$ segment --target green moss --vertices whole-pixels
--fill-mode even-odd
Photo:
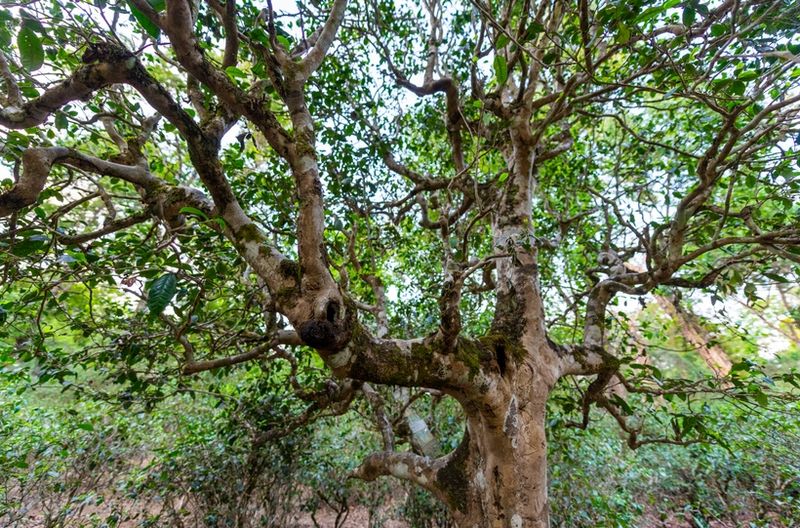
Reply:
[[[468,474],[466,470],[469,452],[469,434],[465,431],[462,441],[457,448],[448,464],[437,472],[437,482],[447,498],[450,507],[466,514],[466,510],[468,491]]]
[[[243,243],[247,242],[251,242],[262,243],[264,240],[263,236],[255,224],[251,223],[243,226],[239,228],[236,232],[236,236],[239,241]]]
[[[524,312],[524,306],[521,305],[520,300],[514,287],[512,285],[507,293],[502,296],[498,303],[494,321],[492,325],[492,332],[496,334],[501,334],[505,336],[509,339],[519,339],[522,335],[524,331],[524,318],[519,315]]]
[[[456,359],[466,365],[469,370],[469,377],[471,381],[480,371],[480,362],[479,355],[472,350],[468,350],[460,346],[456,354]]]
[[[431,363],[433,359],[433,350],[427,343],[423,342],[421,343],[412,343],[411,348],[411,354],[414,361],[416,363],[424,365]]]
[[[285,278],[290,279],[294,279],[299,281],[301,277],[301,266],[296,262],[289,259],[282,259],[279,265],[279,271],[281,275]]]
[[[313,145],[315,141],[313,131],[299,131],[295,134],[296,146],[296,151],[299,157],[306,155],[309,155],[316,158],[316,151]]]
[[[480,371],[482,366],[488,366],[494,357],[491,349],[487,347],[480,341],[463,338],[458,340],[455,356],[456,359],[466,365],[469,370],[469,379],[472,380]]]
[[[503,347],[507,355],[518,362],[524,359],[526,352],[522,346],[519,343],[505,335],[493,332],[479,338],[479,341],[490,350],[495,351],[500,347]]]

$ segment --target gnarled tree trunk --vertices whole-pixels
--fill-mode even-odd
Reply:
[[[499,390],[484,401],[466,405],[468,430],[456,457],[440,476],[441,484],[449,494],[448,499],[455,518],[463,527],[530,527],[541,528],[549,526],[549,512],[547,496],[547,448],[545,432],[545,408],[550,382],[541,378],[528,364],[523,363],[515,374],[503,381],[506,390]]]
[[[475,348],[476,357],[480,358],[485,372],[491,369],[492,373],[475,376],[477,390],[466,395],[456,391],[448,391],[458,398],[466,413],[466,430],[458,448],[446,456],[434,460],[409,452],[387,451],[371,455],[357,470],[356,476],[371,481],[381,475],[390,475],[414,482],[429,490],[447,505],[458,526],[471,528],[522,527],[540,528],[549,527],[549,511],[547,493],[547,448],[545,428],[546,400],[557,378],[559,357],[546,341],[538,343],[539,348],[518,347],[505,339],[482,338]]]

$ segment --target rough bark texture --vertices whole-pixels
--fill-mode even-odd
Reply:
[[[534,344],[539,349],[526,349],[501,339],[494,347],[497,369],[483,394],[466,396],[458,390],[453,392],[465,409],[467,420],[466,430],[460,446],[450,454],[435,460],[410,453],[385,452],[373,455],[362,464],[356,475],[369,481],[381,475],[391,475],[418,483],[431,491],[448,505],[460,527],[530,527],[541,528],[549,526],[549,513],[547,495],[547,450],[545,426],[545,411],[548,395],[556,380],[555,371],[544,361],[531,359],[535,357],[553,358],[553,352],[547,342]]]
[[[511,369],[501,383],[504,390],[499,390],[488,401],[467,403],[468,449],[464,460],[463,477],[442,483],[451,495],[451,502],[461,526],[498,527],[502,526],[543,528],[548,526],[549,512],[547,498],[547,449],[545,431],[545,408],[549,390],[555,382],[555,378],[542,376],[533,362],[523,361]],[[457,468],[454,463],[449,472],[440,476],[457,477]]]
[[[418,97],[443,97],[442,114],[450,155],[442,175],[426,175],[400,163],[364,109],[357,105],[345,114],[373,132],[380,160],[411,192],[397,202],[382,205],[395,223],[418,207],[420,227],[441,236],[442,260],[438,326],[426,336],[392,338],[385,286],[378,274],[363,269],[356,254],[354,224],[348,251],[350,260],[333,272],[326,245],[326,211],[314,118],[309,108],[307,83],[333,48],[340,26],[356,4],[335,0],[315,32],[292,52],[279,45],[271,4],[254,22],[270,34],[261,41],[238,19],[236,2],[215,3],[226,38],[222,68],[205,52],[197,32],[198,2],[167,0],[165,12],[159,12],[146,0],[129,0],[160,32],[172,50],[165,64],[187,78],[186,93],[176,97],[151,74],[136,54],[104,39],[88,46],[77,71],[25,102],[4,56],[0,68],[8,93],[0,113],[0,126],[14,130],[39,126],[60,109],[120,83],[130,88],[175,129],[203,189],[172,184],[152,173],[141,147],[150,131],[125,142],[109,122],[110,138],[121,150],[111,162],[56,146],[33,146],[20,154],[21,173],[11,188],[0,193],[0,217],[14,216],[39,200],[55,165],[122,180],[137,192],[145,211],[71,239],[75,243],[97,239],[152,217],[174,229],[182,224],[186,205],[222,222],[217,228],[263,287],[267,315],[287,320],[292,330],[276,330],[249,351],[197,362],[187,336],[175,331],[175,341],[187,351],[180,370],[186,375],[255,359],[280,358],[290,362],[295,386],[296,358],[281,347],[305,345],[315,348],[333,376],[324,394],[303,396],[314,402],[308,411],[280,430],[262,434],[257,445],[308,421],[313,410],[328,408],[341,415],[358,392],[369,399],[385,449],[366,458],[353,475],[368,480],[390,475],[417,483],[445,502],[461,527],[548,528],[546,418],[547,397],[561,376],[596,376],[583,393],[583,428],[587,425],[592,404],[607,409],[628,435],[631,447],[659,441],[682,443],[684,438],[646,439],[615,407],[606,385],[626,383],[606,339],[607,307],[618,293],[642,297],[658,287],[707,288],[728,268],[766,254],[796,261],[800,232],[796,225],[759,227],[751,206],[712,203],[722,180],[729,177],[728,198],[737,181],[729,174],[747,166],[768,138],[776,146],[796,121],[800,96],[793,92],[766,105],[756,106],[757,99],[705,92],[703,76],[712,78],[722,71],[721,49],[739,40],[713,34],[712,26],[732,27],[741,14],[738,2],[724,2],[693,23],[631,28],[611,20],[630,35],[620,39],[586,2],[494,3],[474,1],[467,8],[480,30],[462,80],[442,72],[443,8],[437,0],[423,2],[430,28],[422,85],[412,83],[380,36],[387,33],[375,4],[355,18],[352,34],[376,32],[369,58],[377,54],[394,82]],[[567,211],[546,211],[565,236],[572,221],[604,210],[608,232],[583,290],[567,301],[576,316],[574,343],[559,346],[547,336],[540,280],[541,250],[558,248],[560,240],[540,240],[534,226],[535,207],[553,208],[536,178],[544,163],[571,149],[577,124],[587,118],[617,123],[631,142],[680,156],[680,166],[693,165],[681,199],[661,218],[642,227],[620,211],[615,196],[596,195],[598,204],[570,219]],[[296,260],[281,252],[258,220],[259,204],[241,204],[219,155],[223,138],[240,121],[246,121],[265,138],[273,154],[290,169],[296,208]],[[719,117],[720,126],[688,151],[635,133],[622,114],[610,116],[593,113],[634,94],[644,100],[682,98]],[[461,447],[441,457],[423,421],[406,407],[401,416],[411,430],[412,451],[399,451],[378,385],[430,390],[457,398],[467,418]],[[494,317],[487,335],[468,335],[460,311],[465,287],[479,274],[484,282],[474,288],[494,294]],[[690,55],[698,62],[697,82],[668,90],[653,85],[652,73],[688,56],[687,46],[700,39],[706,43]],[[686,314],[673,312],[720,377],[729,371],[730,363]],[[228,75],[246,44],[249,63],[262,65],[266,79],[251,78],[245,90]],[[374,306],[357,299],[348,288],[348,266],[373,290]],[[470,230],[479,224],[492,243],[470,245]],[[489,83],[477,58],[493,58],[494,79]],[[628,384],[614,396],[637,390],[658,396],[666,392]],[[714,256],[719,262],[684,273],[683,267]],[[637,55],[645,42],[660,43],[664,52]],[[713,237],[697,238],[709,216],[715,224]],[[342,205],[371,223],[370,212],[346,202]],[[647,263],[641,270],[622,264],[635,255]],[[568,51],[567,33],[581,40],[579,51]],[[185,94],[197,110],[198,120],[181,106]],[[465,99],[482,113],[475,120],[464,109]],[[483,174],[484,155],[493,171],[503,164],[500,174]],[[372,315],[374,332],[359,317],[359,310]],[[588,251],[599,235],[580,239]],[[768,91],[769,82],[758,82],[759,90]]]

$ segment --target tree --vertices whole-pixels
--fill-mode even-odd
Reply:
[[[759,382],[757,362],[738,362],[725,379],[665,380],[628,345],[624,310],[611,311],[621,298],[639,298],[663,288],[701,291],[716,301],[743,285],[749,297],[758,297],[757,283],[774,281],[775,261],[798,273],[800,242],[797,154],[800,69],[797,4],[782,1],[488,2],[313,2],[282,10],[246,1],[133,0],[66,3],[13,3],[1,11],[4,158],[14,171],[0,195],[0,214],[8,220],[3,236],[6,335],[18,339],[5,353],[39,364],[39,378],[63,380],[78,367],[95,367],[122,386],[116,398],[163,398],[171,375],[179,391],[190,375],[254,360],[281,367],[292,392],[309,404],[305,411],[259,435],[262,442],[321,413],[344,412],[357,393],[365,393],[381,426],[385,450],[367,457],[353,474],[368,481],[384,474],[415,482],[445,502],[460,526],[547,526],[546,403],[561,379],[579,380],[557,389],[579,419],[566,424],[587,427],[592,406],[606,410],[621,426],[632,448],[653,443],[681,444],[721,437],[690,406],[711,391],[766,405],[766,394],[784,388]],[[465,432],[458,448],[438,458],[396,449],[393,427],[382,411],[383,386],[426,388],[456,398],[465,413]],[[639,417],[675,394],[684,398],[666,422]],[[298,364],[307,359],[312,347],[333,378],[302,374]],[[605,390],[611,379],[624,383],[626,400]],[[77,343],[80,354],[65,354],[67,339]],[[795,373],[769,380],[796,384]]]

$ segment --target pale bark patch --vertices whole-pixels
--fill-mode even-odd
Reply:
[[[346,366],[350,361],[353,355],[350,347],[346,347],[341,351],[332,355],[328,356],[328,363],[331,368],[335,369]]]

